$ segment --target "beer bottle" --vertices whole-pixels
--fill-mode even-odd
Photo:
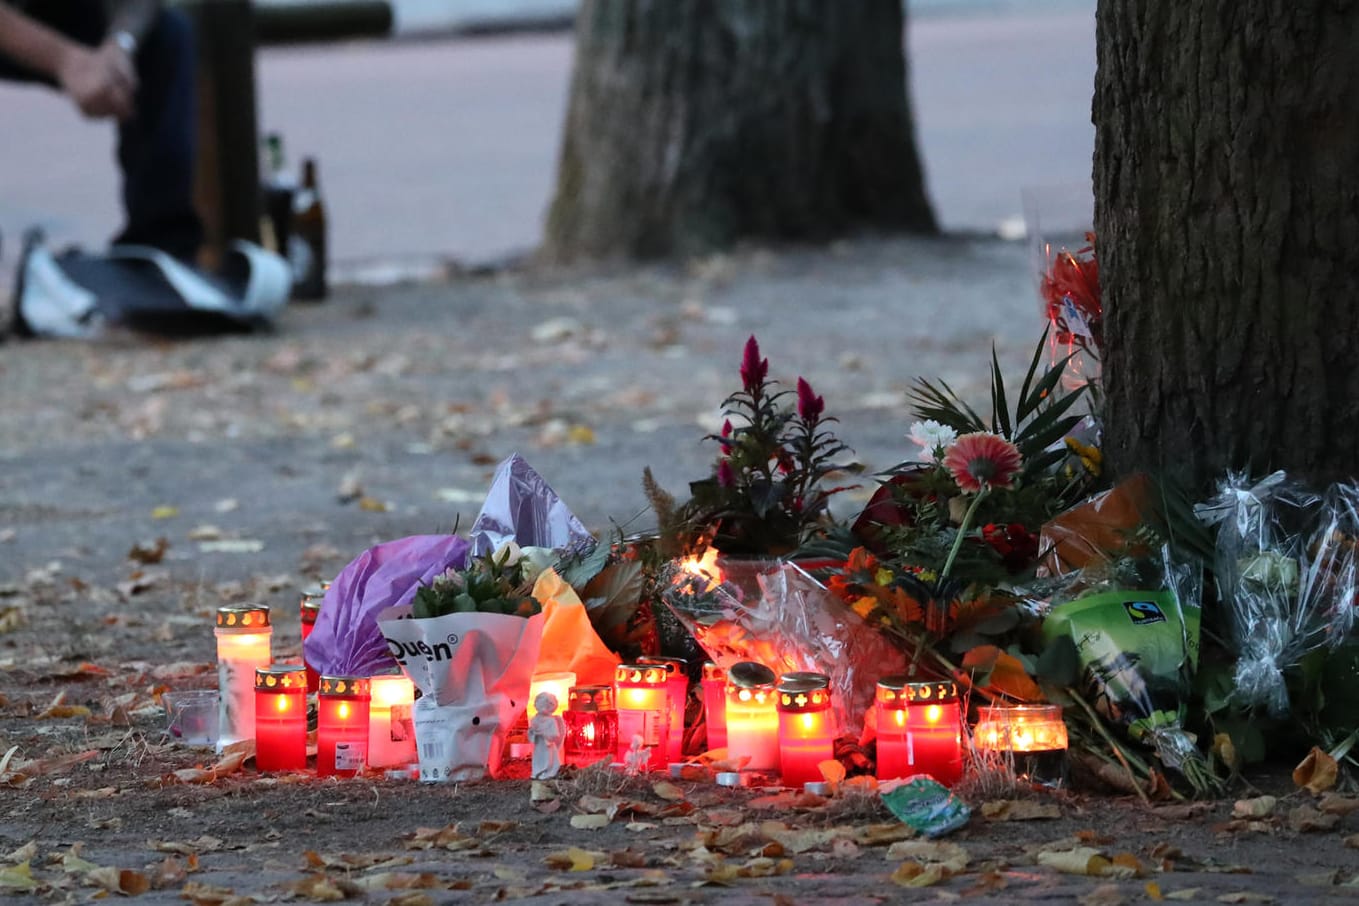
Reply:
[[[282,136],[276,132],[267,134],[264,145],[264,215],[261,221],[261,246],[286,257],[290,237],[294,195],[297,187],[294,181],[287,172]]]
[[[317,301],[324,299],[327,294],[326,266],[327,222],[317,178],[317,165],[314,158],[306,158],[303,162],[301,184],[293,199],[291,233],[288,248],[294,276],[293,295],[295,299]]]

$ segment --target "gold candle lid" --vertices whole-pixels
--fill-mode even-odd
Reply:
[[[363,698],[370,697],[371,693],[370,681],[368,677],[344,675],[321,675],[318,690],[321,695],[340,695]]]
[[[904,675],[893,675],[879,679],[876,684],[875,697],[876,703],[884,707],[894,709],[904,709],[908,702],[908,696],[905,690],[910,683],[910,678]]]
[[[270,627],[270,611],[268,605],[257,605],[229,606],[219,607],[216,612],[216,626],[222,628],[255,630]]]
[[[325,593],[319,586],[314,586],[306,589],[301,592],[300,601],[300,609],[304,612],[310,611],[319,612]]]
[[[274,664],[255,668],[255,689],[265,691],[291,691],[296,690],[305,693],[307,686],[306,671],[304,665]]]
[[[684,675],[687,669],[688,663],[685,659],[671,657],[642,655],[637,658],[638,663],[642,664],[663,666],[671,677],[677,675]]]
[[[707,662],[702,665],[702,679],[706,682],[713,681],[726,682],[726,672],[716,664],[711,662]]]
[[[820,711],[830,706],[829,679],[826,675],[812,672],[796,672],[791,674],[786,674],[780,679],[777,689],[778,696],[777,706],[780,711],[793,712]]]
[[[578,712],[592,712],[611,711],[615,710],[613,687],[608,685],[587,685],[571,687],[568,694],[568,710]]]
[[[935,704],[952,703],[958,701],[958,693],[956,684],[951,681],[934,681],[930,682],[915,682],[907,684],[905,691],[910,704]]]
[[[669,681],[669,671],[666,665],[635,663],[623,663],[618,665],[615,672],[615,683],[623,683],[664,686]]]
[[[773,690],[777,682],[777,677],[773,670],[760,663],[745,661],[733,665],[728,672],[728,684],[740,688]]]

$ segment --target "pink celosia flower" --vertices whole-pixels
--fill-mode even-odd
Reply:
[[[815,394],[810,384],[804,379],[799,377],[797,383],[797,410],[799,417],[806,421],[816,421],[824,411],[824,398]]]
[[[733,426],[730,419],[725,419],[720,434],[719,441],[723,454],[729,454],[732,449],[732,444],[729,439],[733,433]]]
[[[719,461],[717,468],[716,476],[719,486],[726,488],[734,487],[736,481],[734,472],[730,463],[726,458]]]
[[[767,376],[769,364],[767,359],[761,359],[759,346],[755,337],[751,334],[745,346],[740,372],[745,390],[750,393],[762,384]]]
[[[984,488],[1007,488],[1012,486],[1013,480],[1022,465],[1022,458],[1015,445],[997,435],[984,432],[976,432],[960,436],[946,451],[943,464],[963,492],[977,492]]]

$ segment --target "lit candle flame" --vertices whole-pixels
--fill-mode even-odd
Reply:
[[[703,551],[701,555],[692,555],[683,559],[681,563],[682,570],[689,574],[706,580],[707,585],[701,590],[706,593],[717,587],[723,580],[722,572],[717,563],[718,552],[716,548],[710,546]]]

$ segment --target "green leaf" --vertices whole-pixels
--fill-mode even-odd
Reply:
[[[1013,436],[1012,428],[1005,391],[1003,375],[1001,371],[994,343],[993,342],[991,363],[993,427],[997,428],[1000,435],[1010,440]]]
[[[1021,386],[1016,419],[1018,423],[1023,423],[1030,412],[1037,407],[1031,403],[1031,390],[1033,379],[1036,374],[1046,346],[1050,328],[1045,327],[1042,335],[1035,349],[1032,359]],[[1041,404],[1041,396],[1035,401]]]
[[[1079,654],[1074,642],[1069,636],[1060,635],[1047,645],[1039,656],[1035,666],[1036,675],[1039,680],[1056,686],[1066,687],[1076,685],[1080,675],[1080,663]]]
[[[1006,633],[1018,626],[1020,621],[1020,615],[1016,607],[1007,607],[995,614],[973,625],[972,630],[976,633],[986,636],[994,636]]]

